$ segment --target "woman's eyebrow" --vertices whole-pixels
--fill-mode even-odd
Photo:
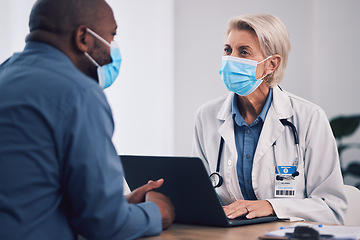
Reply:
[[[252,47],[248,45],[242,45],[237,48],[239,49],[252,49]]]

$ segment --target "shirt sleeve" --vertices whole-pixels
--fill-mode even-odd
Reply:
[[[78,93],[77,97],[69,98],[69,109],[59,122],[56,136],[59,148],[59,153],[63,169],[62,182],[64,196],[64,205],[73,228],[79,233],[88,239],[134,239],[142,236],[159,235],[162,230],[161,215],[159,209],[155,203],[149,202],[138,204],[129,204],[123,194],[123,171],[121,163],[112,142],[112,138],[114,127],[111,111],[104,95],[100,89],[89,89]]]

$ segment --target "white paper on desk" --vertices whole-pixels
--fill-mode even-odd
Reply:
[[[295,223],[282,229],[269,232],[266,233],[265,236],[273,236],[284,237],[286,233],[293,233],[295,227],[300,226],[306,226],[311,227],[316,230],[321,234],[329,234],[334,235],[332,239],[336,239],[340,240],[344,239],[349,240],[356,240],[360,239],[360,227],[339,226],[319,225],[310,224],[304,223]]]
[[[291,217],[282,219],[280,220],[283,220],[291,222],[296,222],[305,221],[305,219],[297,217]]]

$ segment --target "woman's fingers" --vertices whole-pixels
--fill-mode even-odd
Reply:
[[[237,201],[227,206],[224,206],[224,211],[226,215],[229,219],[232,219],[243,215],[247,213],[247,211],[245,207],[247,201],[243,200],[237,200]]]
[[[243,200],[239,200],[227,206],[224,206],[224,211],[226,215],[229,219],[233,219],[241,216],[245,214],[248,219],[252,219],[252,218],[265,216],[274,215],[274,211],[271,205],[268,201],[264,200],[255,200],[251,201]]]

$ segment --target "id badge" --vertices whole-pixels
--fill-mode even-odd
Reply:
[[[276,177],[275,180],[275,191],[274,193],[275,197],[289,198],[293,198],[295,197],[296,189],[296,184],[295,179],[290,179],[276,180]],[[284,176],[289,176],[296,171],[296,166],[278,166],[279,170],[283,177]],[[275,176],[279,175],[278,169],[275,166]]]

